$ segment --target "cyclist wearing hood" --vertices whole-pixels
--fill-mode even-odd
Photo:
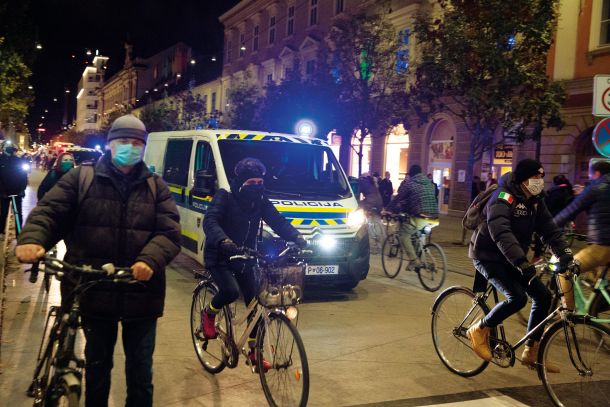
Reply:
[[[256,248],[256,241],[262,220],[271,227],[282,239],[295,242],[301,247],[306,247],[307,243],[298,232],[277,210],[264,194],[264,178],[267,168],[256,158],[243,158],[235,167],[230,192],[223,189],[218,190],[206,212],[203,223],[203,229],[206,237],[204,251],[204,262],[220,290],[202,312],[202,328],[204,336],[210,339],[216,337],[215,316],[224,306],[233,302],[238,298],[241,289],[247,306],[257,293],[257,286],[251,264],[240,261],[231,261],[229,257],[241,253],[240,247]],[[256,331],[256,327],[249,340],[250,348],[249,359],[255,365],[254,343]],[[265,369],[269,368],[267,363],[263,362]]]
[[[507,298],[498,304],[482,319],[470,327],[468,334],[476,354],[489,362],[492,358],[492,354],[488,341],[490,329],[494,328],[526,305],[528,294],[532,299],[532,308],[528,324],[528,332],[542,322],[548,314],[551,302],[551,294],[536,276],[535,266],[528,262],[527,254],[534,232],[538,233],[560,258],[560,262],[564,265],[572,261],[572,254],[560,230],[553,221],[544,201],[542,192],[544,188],[544,170],[538,161],[531,159],[524,159],[517,164],[514,172],[509,172],[502,177],[500,185],[490,198],[484,210],[486,219],[473,233],[469,250],[469,255],[473,260],[476,270]],[[522,356],[522,364],[532,368],[536,365],[539,342],[544,331],[540,329],[529,338]]]

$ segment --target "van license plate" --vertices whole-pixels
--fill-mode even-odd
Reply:
[[[308,265],[306,269],[306,275],[338,275],[339,266],[337,265]]]

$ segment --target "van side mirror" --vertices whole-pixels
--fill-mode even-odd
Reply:
[[[216,176],[208,171],[206,170],[201,170],[196,172],[194,186],[193,190],[197,192],[196,193],[204,195],[213,195],[215,191],[216,185]]]

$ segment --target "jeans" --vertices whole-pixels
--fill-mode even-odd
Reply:
[[[580,279],[594,283],[600,277],[606,266],[610,264],[610,245],[604,245],[590,244],[578,252],[574,257],[577,262],[580,263]],[[574,291],[573,293],[572,280],[565,279],[565,275],[560,274],[559,278],[562,291],[564,295],[563,300],[564,306],[572,310],[575,310]]]
[[[8,215],[9,207],[12,205],[11,198],[0,198],[0,234],[3,234],[5,232],[5,228]],[[17,212],[19,219],[19,228],[16,228],[16,232],[23,224],[22,207],[22,197],[18,196],[15,197]],[[17,218],[14,219],[17,225]]]
[[[474,260],[474,266],[496,289],[507,298],[498,304],[481,320],[484,326],[494,328],[526,305],[528,294],[532,299],[532,306],[527,328],[529,332],[548,316],[552,298],[551,294],[538,278],[533,279],[529,285],[518,270],[505,261],[498,262]],[[530,338],[527,344],[531,345],[532,341],[540,341],[544,329],[538,329]]]
[[[427,225],[438,225],[438,219],[428,219],[415,217],[411,217],[407,220],[402,222],[400,228],[400,236],[406,252],[407,258],[410,260],[415,260],[417,257],[411,238],[414,233],[422,229]]]
[[[122,321],[122,337],[125,356],[125,370],[127,389],[126,407],[152,407],[153,401],[152,366],[156,334],[157,319],[150,320]],[[83,318],[83,325],[86,338],[85,352],[86,398],[85,407],[107,407],[111,381],[111,372],[113,365],[113,352],[117,337],[118,321],[110,321],[87,318]]]

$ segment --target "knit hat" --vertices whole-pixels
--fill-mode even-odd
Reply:
[[[409,169],[408,174],[411,178],[412,177],[422,172],[422,169],[420,165],[414,164]]]
[[[234,172],[236,176],[235,182],[237,187],[241,187],[245,181],[251,178],[263,178],[266,172],[266,169],[263,163],[259,160],[255,158],[247,157],[238,162],[235,167]]]
[[[520,161],[517,165],[514,171],[515,180],[518,184],[530,178],[537,175],[544,175],[544,171],[540,162],[536,160],[527,158]]]
[[[117,118],[113,123],[107,137],[107,141],[109,142],[115,139],[122,138],[129,138],[138,139],[146,143],[148,135],[144,123],[132,114],[128,114]]]

